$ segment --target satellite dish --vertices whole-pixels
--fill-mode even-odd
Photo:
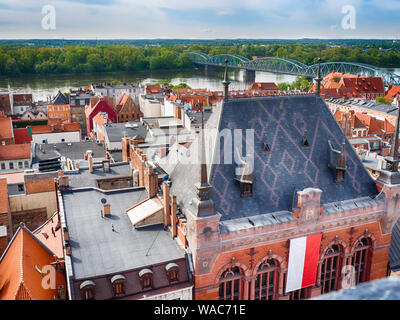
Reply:
[[[102,198],[101,201],[102,204],[106,204],[107,202],[108,201],[104,198]]]

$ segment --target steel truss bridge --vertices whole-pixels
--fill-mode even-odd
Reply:
[[[315,77],[317,73],[318,64],[314,64],[309,66],[295,60],[287,58],[271,57],[265,57],[252,60],[242,56],[233,54],[224,54],[212,56],[198,52],[188,52],[187,55],[191,58],[194,63],[209,66],[225,67],[225,59],[228,59],[228,66],[231,68],[243,69],[251,71],[262,71],[311,77]],[[374,77],[382,77],[383,81],[386,86],[391,85],[400,85],[400,76],[396,74],[389,72],[384,69],[367,64],[352,62],[328,62],[320,64],[322,77],[334,71],[339,72]]]

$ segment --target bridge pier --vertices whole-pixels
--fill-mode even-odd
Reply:
[[[253,82],[251,83],[255,82],[256,74],[255,70],[250,70],[244,69],[244,79],[242,79],[246,82]]]
[[[216,71],[216,67],[212,65],[205,64],[204,67],[205,76],[207,77],[210,76],[215,76]]]

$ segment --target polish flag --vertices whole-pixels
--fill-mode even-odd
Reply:
[[[319,257],[319,253],[322,233],[307,236],[290,240],[289,258],[288,265],[288,271],[286,285],[286,293],[311,286],[315,284]]]

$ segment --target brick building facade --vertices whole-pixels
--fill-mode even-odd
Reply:
[[[370,177],[322,100],[313,96],[295,96],[257,99],[232,100],[216,110],[207,123],[207,129],[254,129],[254,145],[248,145],[243,142],[242,150],[253,150],[254,171],[244,178],[234,174],[239,164],[214,161],[216,156],[224,155],[231,146],[226,146],[229,139],[221,139],[224,143],[219,144],[212,135],[199,135],[197,142],[212,147],[207,150],[203,147],[202,158],[198,165],[179,163],[168,171],[170,181],[164,182],[163,191],[165,224],[170,226],[172,235],[187,242],[194,264],[194,299],[259,300],[273,299],[284,300],[306,299],[339,289],[347,285],[348,278],[355,284],[382,278],[389,274],[388,259],[392,227],[400,213],[397,200],[400,189],[398,172],[385,171],[376,184]],[[315,284],[286,293],[286,286],[291,240],[315,234],[321,235],[316,272]],[[247,154],[241,160],[241,165],[247,166],[250,162]],[[190,153],[200,145],[193,143],[190,149]]]

